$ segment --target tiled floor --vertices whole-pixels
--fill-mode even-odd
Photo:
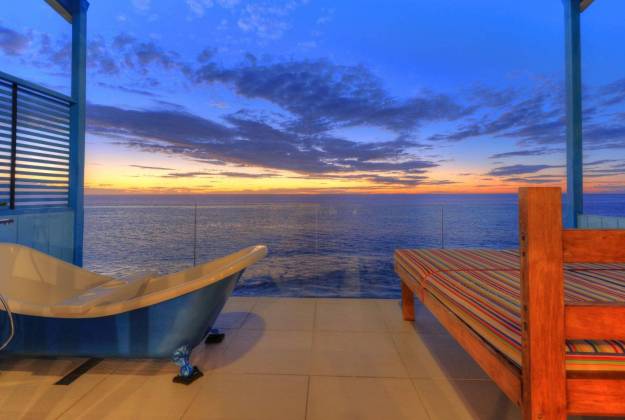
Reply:
[[[136,419],[172,418],[254,420],[308,419],[313,420],[356,419],[392,420],[397,419],[476,419],[495,420],[520,419],[518,411],[423,307],[418,306],[415,323],[402,322],[398,301],[385,300],[261,298],[231,298],[217,324],[227,333],[224,343],[195,348],[192,358],[205,375],[190,386],[171,383],[177,367],[165,361],[140,361],[106,360],[67,387],[52,384],[81,363],[85,359],[22,359],[0,360],[0,419],[33,418]]]

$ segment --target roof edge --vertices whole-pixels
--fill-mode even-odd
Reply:
[[[68,0],[45,0],[48,4],[68,22],[71,24],[73,20],[73,16],[70,10],[69,3],[68,5]]]
[[[585,10],[592,4],[594,0],[581,0],[580,3],[580,11],[582,11],[583,12]]]

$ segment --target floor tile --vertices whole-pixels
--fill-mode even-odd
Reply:
[[[0,382],[18,381],[22,382],[29,381],[42,382],[40,381],[55,382],[87,360],[86,358],[30,358],[10,357],[5,359],[0,359]]]
[[[220,363],[223,363],[222,356],[228,347],[233,341],[235,336],[241,331],[237,329],[220,329],[221,333],[225,334],[224,340],[220,343],[216,343],[206,344],[202,342],[193,349],[190,360],[191,364],[196,366],[203,372],[208,372],[218,367]]]
[[[308,411],[307,420],[381,420],[427,420],[428,416],[414,388],[408,379],[374,378],[320,377],[312,377],[311,379],[308,403]]]
[[[358,376],[387,377],[407,377],[407,372],[394,345],[390,334],[386,333],[340,332],[322,332],[318,331],[314,334],[311,371],[313,375]]]
[[[184,415],[183,419],[232,420],[296,420],[305,418],[306,399],[309,379],[305,376],[283,375],[251,375],[229,374],[215,374],[207,378],[193,402]]]
[[[411,332],[416,331],[421,334],[445,335],[449,335],[447,332],[426,307],[422,305],[419,301],[415,302],[415,321],[404,321],[402,316],[400,300],[396,300],[386,300],[378,302],[378,306],[388,330],[394,332]]]
[[[252,419],[312,419],[425,419],[429,416],[433,419],[518,419],[520,414],[468,355],[444,330],[422,305],[416,304],[416,322],[408,323],[402,320],[398,300],[235,298],[229,300],[219,325],[227,335],[222,343],[210,345],[199,344],[193,351],[191,359],[206,375],[188,387],[171,383],[178,369],[170,361],[107,359],[79,378],[71,386],[57,386],[52,384],[83,362],[81,358],[35,359],[20,358],[0,359],[0,418],[113,418],[118,419],[163,418]],[[577,420],[592,418],[573,417]]]
[[[54,385],[55,382],[79,364],[72,362],[67,365],[68,369],[60,369],[59,366],[69,361],[67,359],[51,360],[41,359],[38,364],[42,366],[47,364],[50,372],[58,369],[57,375],[47,376],[41,375],[41,370],[34,369],[29,375],[24,369],[23,373],[28,376],[8,378],[0,373],[0,418],[45,419],[51,419],[56,418],[69,409],[89,392],[108,375],[112,372],[111,368],[101,364],[96,366],[81,376],[69,386]]]
[[[410,376],[416,378],[443,378],[466,379],[488,379],[487,375],[459,345],[449,336],[423,335],[413,332],[411,333],[399,333],[393,334],[393,339]]]
[[[257,298],[239,297],[230,297],[217,320],[214,326],[215,328],[226,329],[240,328],[242,326],[256,302]]]
[[[312,331],[276,331],[240,330],[218,359],[215,370],[242,373],[293,374],[307,375],[310,370],[310,362],[312,346]]]
[[[180,418],[189,406],[201,387],[202,382],[205,378],[201,378],[189,386],[178,384],[172,382],[173,375],[170,367],[162,362],[147,362],[135,363],[134,367],[128,366],[109,375],[67,412],[62,416],[66,418],[93,419],[152,419],[159,418],[163,419]]]
[[[320,297],[322,298],[316,298],[317,303],[342,303],[346,302],[359,303],[365,303],[365,304],[373,302],[377,302],[385,299],[362,298],[350,298],[352,297],[344,298],[326,298]]]
[[[325,331],[386,331],[386,326],[377,302],[373,301],[346,299],[336,299],[333,301],[322,300],[317,302],[317,306],[315,322],[315,329]]]
[[[503,394],[493,382],[476,380],[456,380],[436,379],[432,380],[414,379],[414,384],[432,420],[521,420],[520,410]]]
[[[293,330],[312,330],[314,322],[316,304],[314,299],[275,298],[277,299],[259,299],[254,306],[252,313],[253,316],[249,316],[241,327],[242,329]]]

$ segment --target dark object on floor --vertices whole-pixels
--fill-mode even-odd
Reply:
[[[90,358],[84,362],[55,383],[55,385],[70,385],[81,376],[104,360],[101,358]]]
[[[205,344],[216,344],[220,343],[224,340],[225,336],[225,333],[218,332],[220,331],[218,330],[211,330],[211,331],[207,336],[205,340]]]

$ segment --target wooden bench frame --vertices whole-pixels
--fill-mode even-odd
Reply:
[[[519,228],[521,263],[522,351],[522,368],[517,367],[474,331],[460,318],[413,278],[398,263],[394,266],[402,282],[402,312],[405,320],[414,320],[414,295],[418,297],[448,331],[511,400],[521,408],[524,420],[564,420],[568,414],[608,416],[625,415],[625,372],[567,372],[565,364],[565,339],[625,339],[625,303],[593,303],[569,305],[564,303],[564,263],[588,262],[605,263],[625,263],[625,230],[570,230],[562,228],[561,188],[532,187],[519,189]]]

